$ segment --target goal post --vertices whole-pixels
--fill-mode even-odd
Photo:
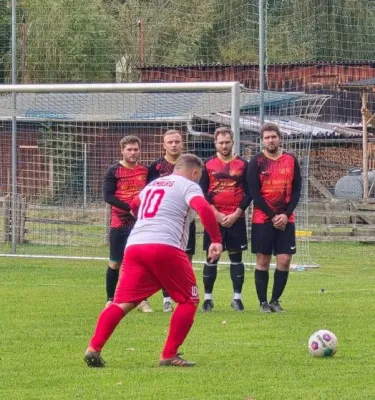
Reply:
[[[12,193],[18,201],[26,202],[22,227],[17,227],[18,235],[1,234],[0,238],[0,256],[16,256],[92,259],[108,259],[108,245],[106,241],[106,208],[102,196],[102,184],[104,175],[108,167],[121,157],[119,142],[123,136],[131,134],[139,136],[142,142],[140,161],[147,165],[163,155],[162,140],[164,132],[171,128],[182,131],[184,151],[194,153],[204,159],[215,153],[213,134],[216,127],[223,125],[231,127],[235,136],[235,152],[247,158],[260,149],[259,136],[259,123],[255,117],[259,103],[259,93],[244,88],[237,82],[196,82],[192,83],[70,84],[0,85],[0,133],[1,147],[0,162],[1,198]],[[271,110],[277,110],[278,115],[301,115],[300,101],[311,104],[316,101],[303,94],[285,94],[266,92],[264,97]],[[297,157],[309,157],[306,133],[301,140],[286,140],[287,148],[298,153]],[[202,262],[206,259],[202,249],[202,230],[197,233],[197,249],[194,262]],[[299,238],[303,243],[300,263],[308,264],[308,238]],[[302,201],[301,214],[304,228],[307,223],[307,194]],[[247,266],[254,265],[254,257],[247,251],[244,257]],[[12,160],[12,141],[16,143],[17,163]],[[21,220],[16,216],[12,218],[7,210],[7,221],[13,224]],[[222,261],[227,264],[227,257],[223,255]],[[15,119],[17,129],[10,123]],[[12,182],[10,176],[15,176],[16,180]],[[4,207],[0,212],[4,218]]]

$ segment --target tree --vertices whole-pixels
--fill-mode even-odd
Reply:
[[[78,1],[70,0],[35,0],[29,3],[28,14],[27,45],[26,63],[28,71],[28,75],[31,82],[104,82],[113,81],[115,73],[115,60],[114,39],[110,16],[106,13],[101,0],[82,0]]]

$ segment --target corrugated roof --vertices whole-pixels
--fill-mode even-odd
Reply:
[[[367,87],[375,87],[375,77],[371,77],[373,78],[361,79],[363,80],[354,81],[339,85],[339,86],[343,88],[350,87],[348,88],[354,87],[352,88]]]
[[[48,120],[103,121],[135,121],[184,119],[196,115],[206,115],[210,113],[229,112],[231,108],[231,94],[227,92],[158,92],[136,93],[125,92],[123,93],[25,93],[17,94],[16,116],[21,119],[33,121]],[[278,104],[295,102],[299,100],[315,96],[298,93],[266,92],[264,98],[266,107]],[[252,109],[260,106],[260,93],[244,91],[240,95],[240,109]],[[13,116],[11,94],[0,96],[0,120],[9,119]]]

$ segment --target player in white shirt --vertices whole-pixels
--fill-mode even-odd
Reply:
[[[202,173],[203,163],[201,159],[191,154],[184,154],[178,160],[172,175],[155,180],[145,187],[137,198],[133,200],[131,205],[132,211],[138,218],[127,243],[120,278],[113,303],[100,314],[95,331],[85,354],[85,361],[89,367],[104,367],[105,363],[100,354],[103,347],[122,318],[143,300],[151,296],[163,287],[177,304],[176,309],[171,318],[168,336],[159,362],[160,366],[179,366],[188,367],[196,365],[180,357],[178,349],[184,341],[193,323],[199,299],[194,271],[185,251],[189,230],[189,225],[196,211],[211,239],[211,245],[207,253],[213,261],[219,258],[222,251],[221,237],[214,213],[206,200],[198,184]]]

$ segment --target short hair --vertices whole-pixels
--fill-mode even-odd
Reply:
[[[122,151],[126,146],[126,145],[131,144],[138,144],[139,148],[141,145],[141,140],[136,136],[132,135],[128,135],[121,139],[120,143],[120,147]]]
[[[266,123],[261,126],[260,135],[263,140],[263,135],[265,131],[271,131],[276,132],[277,135],[280,139],[281,135],[281,134],[279,126],[277,124],[269,122],[270,123]]]
[[[164,133],[163,138],[164,140],[165,138],[165,137],[173,134],[177,134],[181,136],[182,138],[182,136],[181,132],[175,129],[172,129],[168,130]]]
[[[197,156],[193,154],[182,154],[177,160],[175,164],[174,169],[189,168],[203,168],[204,166],[202,159]]]
[[[230,135],[231,139],[234,140],[234,134],[232,130],[230,128],[226,127],[220,127],[216,129],[214,135],[214,140],[216,141],[218,136],[221,135]]]

